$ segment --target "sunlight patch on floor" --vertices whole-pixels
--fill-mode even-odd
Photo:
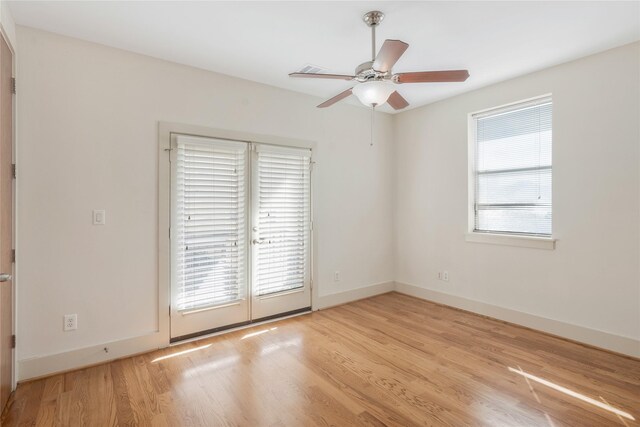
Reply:
[[[271,328],[258,331],[246,334],[240,339],[242,340],[256,336],[272,331],[277,329],[277,327],[273,327]]]
[[[630,414],[614,407],[606,403],[604,403],[564,387],[547,380],[528,373],[520,369],[509,367],[508,370],[514,373],[521,375],[525,378],[546,386],[572,397],[595,406],[613,413],[619,416],[635,421],[635,418]]]
[[[171,358],[194,352],[197,351],[205,349],[211,346],[211,344],[207,344],[202,346],[185,350],[174,353],[164,356],[159,357],[151,361],[153,363]]]
[[[189,378],[195,375],[203,375],[214,372],[220,372],[221,370],[234,365],[240,363],[241,358],[238,354],[234,354],[217,359],[213,358],[212,360],[198,363],[194,366],[184,370],[182,376],[186,378]]]
[[[265,356],[282,349],[296,347],[300,347],[302,342],[301,337],[297,337],[278,343],[271,343],[266,346],[262,348],[260,352],[261,356]]]

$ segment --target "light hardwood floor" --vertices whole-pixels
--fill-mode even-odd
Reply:
[[[306,315],[19,385],[2,417],[2,426],[31,425],[109,426],[114,425],[201,426],[384,426],[444,425],[459,426],[577,426],[640,425],[640,361],[604,352],[526,329],[395,293],[391,293]]]

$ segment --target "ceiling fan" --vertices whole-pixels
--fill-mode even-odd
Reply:
[[[316,107],[321,108],[328,107],[353,94],[364,104],[374,108],[387,102],[395,111],[406,107],[410,104],[395,89],[395,84],[439,82],[464,82],[469,76],[468,70],[424,71],[392,74],[392,68],[410,45],[399,40],[387,39],[376,56],[375,30],[384,18],[384,13],[377,11],[370,11],[363,16],[364,23],[372,29],[372,60],[360,64],[355,70],[354,75],[296,72],[289,74],[289,77],[349,80],[355,80],[357,84],[324,102]]]

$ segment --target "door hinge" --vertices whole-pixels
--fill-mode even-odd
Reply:
[[[12,262],[15,263],[16,259],[16,253],[15,249],[12,249],[11,256]]]
[[[12,176],[14,180],[16,177],[16,164],[12,164]]]
[[[12,335],[11,338],[11,348],[14,349],[15,349],[16,345],[16,335]]]
[[[13,77],[11,79],[11,90],[12,94],[16,94],[16,79],[17,78]]]

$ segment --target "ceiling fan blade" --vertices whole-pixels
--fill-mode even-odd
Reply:
[[[295,72],[289,74],[290,77],[303,78],[309,78],[330,79],[353,80],[355,76],[349,75],[332,74],[312,73],[305,73]]]
[[[375,59],[373,65],[373,69],[378,71],[385,72],[390,71],[394,65],[407,49],[409,46],[408,44],[399,40],[386,39]]]
[[[464,82],[469,76],[469,72],[466,70],[447,70],[445,71],[429,71],[417,72],[399,73],[394,76],[394,80],[398,83],[411,83],[434,82]]]
[[[399,110],[404,108],[408,106],[409,104],[403,96],[401,95],[396,91],[394,91],[389,97],[387,101],[387,102],[390,106],[396,110]]]
[[[349,96],[352,94],[352,88],[350,88],[346,90],[337,95],[322,103],[317,106],[317,108],[324,108],[328,107]]]

